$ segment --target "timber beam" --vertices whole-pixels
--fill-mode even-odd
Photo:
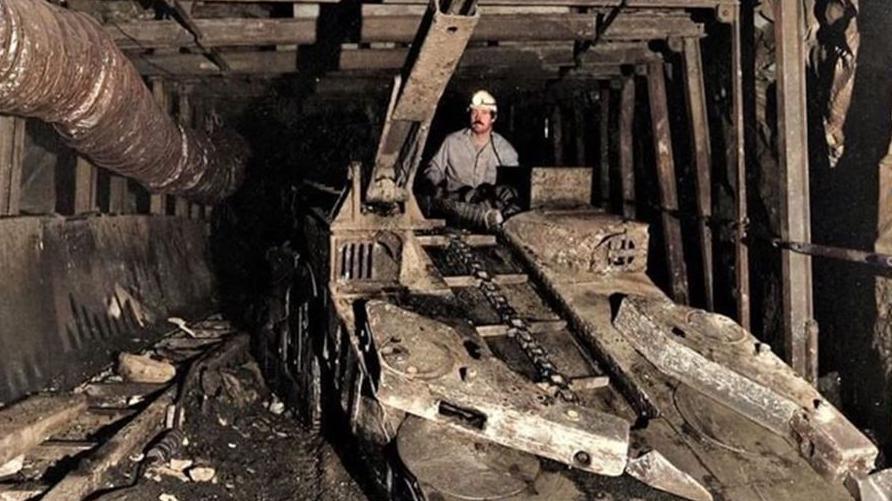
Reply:
[[[300,5],[293,18],[260,19],[250,18],[194,19],[194,25],[202,31],[201,43],[206,47],[274,45],[279,44],[313,44],[316,40],[316,26],[319,9],[317,5]],[[147,20],[108,25],[104,28],[122,50],[139,50],[161,48],[196,47],[194,35],[174,20]]]
[[[590,40],[596,37],[603,41],[623,41],[650,40],[683,37],[698,37],[703,35],[703,26],[693,21],[687,14],[661,11],[625,11],[605,28],[598,24],[598,16],[593,13],[498,13],[488,14],[485,8],[481,10],[481,18],[471,37],[471,41],[555,41]],[[412,42],[420,24],[426,7],[419,5],[398,5],[364,4],[362,8],[362,23],[360,31],[360,42]]]
[[[518,73],[524,76],[535,76],[538,69],[541,78],[553,78],[559,68],[571,67],[577,64],[571,44],[505,44],[497,46],[467,48],[459,64],[458,75],[474,72],[479,77],[495,77],[503,73]],[[658,60],[658,56],[641,43],[616,43],[594,46],[577,58],[580,66],[572,69],[573,76],[592,78],[607,78],[621,74],[619,66],[641,64]],[[405,62],[409,48],[360,48],[354,44],[344,44],[339,55],[339,70],[346,75],[363,76],[383,71],[391,79],[393,70],[399,70]],[[131,59],[140,73],[149,76],[210,76],[224,74],[219,68],[201,54],[131,54]],[[229,71],[225,74],[264,75],[296,73],[298,69],[298,51],[244,51],[240,52],[220,52],[220,56],[228,63]]]

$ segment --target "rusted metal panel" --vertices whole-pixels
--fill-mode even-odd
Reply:
[[[686,265],[684,258],[683,243],[680,222],[674,214],[678,209],[676,177],[665,87],[663,62],[649,63],[647,77],[656,161],[662,211],[663,235],[673,297],[678,302],[687,303],[689,298]]]
[[[8,42],[0,48],[0,110],[11,114],[38,118],[54,125],[66,142],[96,165],[137,180],[154,192],[176,192],[200,201],[213,202],[233,192],[241,181],[247,152],[246,145],[239,137],[221,132],[214,142],[202,132],[179,127],[158,108],[138,73],[110,38],[92,18],[39,0],[10,0],[0,4],[0,32]]]
[[[0,288],[0,401],[8,401],[49,384],[59,387],[77,383],[87,374],[108,363],[112,352],[145,342],[168,316],[186,316],[203,312],[209,307],[212,279],[206,260],[206,240],[203,223],[173,218],[137,216],[116,216],[64,220],[60,218],[7,218],[0,221],[0,275],[17,286]]]
[[[624,299],[613,323],[638,351],[663,372],[677,379],[782,437],[794,440],[803,456],[815,469],[829,480],[840,483],[848,476],[862,477],[873,469],[878,450],[865,436],[811,386],[746,330],[725,317],[677,305],[665,300],[629,297]]]
[[[686,77],[687,101],[693,153],[696,169],[696,195],[701,253],[701,259],[706,305],[707,309],[713,312],[714,308],[712,230],[707,223],[712,214],[711,177],[711,150],[702,66],[702,62],[699,39],[685,39],[683,43]]]
[[[469,435],[567,464],[585,471],[614,476],[622,474],[627,460],[629,423],[621,418],[558,400],[490,356],[470,356],[467,346],[470,342],[449,326],[382,301],[370,301],[367,305],[369,341],[375,348],[375,372],[373,382],[377,398],[385,405],[423,418],[450,426]],[[501,399],[492,399],[495,394],[503,395]]]
[[[809,192],[807,118],[804,45],[803,40],[803,7],[800,0],[779,0],[774,3],[776,52],[777,64],[778,140],[781,179],[781,238],[787,241],[810,242],[811,228]],[[784,337],[786,358],[796,372],[804,376],[807,372],[807,351],[808,327],[813,318],[813,296],[811,258],[807,255],[794,253],[785,249],[782,253]]]

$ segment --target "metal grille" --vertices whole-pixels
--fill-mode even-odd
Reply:
[[[372,279],[373,275],[373,258],[374,242],[366,241],[361,241],[357,242],[347,242],[342,244],[339,249],[338,256],[338,275],[341,279],[348,280],[365,280]]]
[[[608,238],[606,242],[607,252],[607,261],[612,266],[623,268],[630,268],[635,260],[638,254],[634,240],[624,234],[620,234]]]

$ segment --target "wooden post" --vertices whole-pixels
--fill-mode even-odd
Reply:
[[[181,217],[189,217],[190,214],[189,203],[187,200],[181,197],[176,197],[175,202],[174,215]]]
[[[810,242],[810,225],[806,91],[802,3],[798,0],[776,0],[774,4],[777,73],[778,139],[782,193],[781,202],[781,238],[786,241]],[[811,257],[782,249],[783,309],[786,357],[789,364],[799,375],[808,375],[808,349],[809,327],[813,323],[812,274]]]
[[[128,212],[127,203],[128,189],[127,178],[111,174],[109,181],[109,208],[108,210],[110,214],[124,214]]]
[[[551,132],[553,145],[554,159],[554,165],[563,165],[564,161],[562,119],[562,114],[559,103],[554,103],[551,114]]]
[[[714,311],[712,231],[708,224],[708,220],[711,216],[711,149],[702,68],[702,62],[699,38],[684,38],[684,53],[686,81],[686,91],[694,161],[696,166],[696,197],[699,220],[698,225],[700,240],[706,308],[710,311]]]
[[[74,203],[74,214],[80,214],[98,211],[98,169],[94,166],[85,158],[78,156],[76,161],[75,170]]]
[[[170,113],[170,96],[165,86],[164,81],[160,76],[151,80],[153,96],[160,108],[168,114]],[[167,195],[163,194],[155,194],[150,194],[149,213],[155,215],[162,215],[166,214],[167,200],[166,202]]]
[[[574,113],[574,133],[575,139],[576,161],[576,166],[582,166],[586,165],[585,146],[585,117],[583,112],[583,108],[580,103],[576,103],[573,109]]]
[[[600,89],[600,97],[599,101],[600,105],[599,128],[599,185],[600,197],[604,207],[610,208],[610,140],[609,136],[610,132],[609,126],[610,108],[610,95],[611,93],[609,85],[603,85]]]
[[[688,304],[688,290],[686,266],[684,259],[683,244],[680,223],[676,214],[678,209],[676,179],[667,103],[663,62],[649,62],[647,76],[654,143],[661,202],[665,247],[670,274],[670,278],[673,297],[678,303]]]
[[[22,118],[10,116],[0,116],[0,215],[15,215],[19,213],[21,198],[22,168],[24,152],[24,146],[26,122]]]
[[[619,161],[622,187],[623,213],[624,217],[632,219],[636,216],[635,193],[634,150],[633,146],[634,134],[635,96],[635,75],[625,76],[622,83],[619,124]]]

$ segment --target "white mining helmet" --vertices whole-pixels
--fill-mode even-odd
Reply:
[[[490,93],[485,90],[479,90],[473,94],[469,105],[469,109],[486,109],[493,113],[497,113],[497,106],[495,98]]]

